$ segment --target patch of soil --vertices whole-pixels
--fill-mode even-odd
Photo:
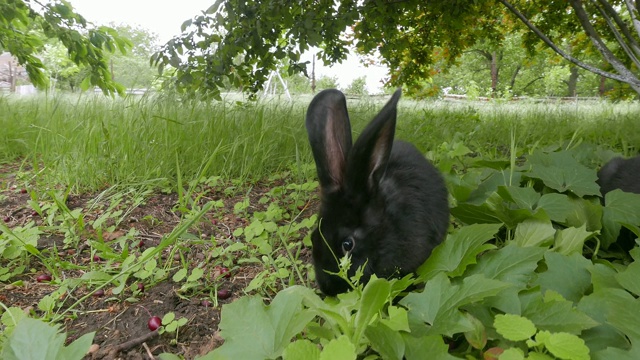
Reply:
[[[275,186],[282,185],[284,181],[258,183],[231,194],[222,187],[204,187],[193,196],[201,205],[211,200],[222,200],[223,206],[207,214],[189,233],[192,238],[202,240],[172,253],[165,251],[162,255],[164,259],[173,254],[173,271],[163,280],[154,284],[147,284],[143,292],[135,292],[136,284],[131,278],[121,294],[113,295],[113,286],[104,288],[104,295],[83,297],[94,290],[82,285],[60,295],[59,300],[64,300],[63,309],[73,306],[74,311],[65,317],[64,328],[67,332],[69,342],[87,333],[95,331],[94,343],[100,347],[85,359],[152,359],[160,353],[167,352],[184,356],[187,360],[205,354],[221,345],[223,341],[218,335],[221,307],[244,295],[244,289],[261,269],[259,265],[244,264],[232,267],[229,277],[221,276],[220,267],[210,255],[212,246],[223,246],[236,240],[232,234],[237,228],[248,225],[251,213],[258,210],[263,211],[269,206],[259,200]],[[87,269],[102,270],[101,265],[110,260],[94,256],[87,240],[101,237],[105,244],[114,244],[135,228],[134,237],[127,242],[135,245],[128,250],[139,253],[152,246],[156,246],[179,225],[181,218],[178,195],[159,193],[146,194],[143,202],[133,207],[125,201],[114,207],[108,199],[97,201],[102,193],[70,194],[66,199],[66,205],[71,211],[81,208],[85,218],[77,247],[64,244],[63,228],[41,232],[36,245],[43,256],[58,256],[66,266],[60,273],[66,278],[78,278],[86,274]],[[20,175],[29,172],[15,164],[0,164],[0,221],[10,229],[15,229],[32,222],[43,227],[49,223],[29,203],[32,199],[31,192],[44,194],[43,189],[37,189]],[[41,299],[59,289],[57,285],[36,282],[36,276],[49,272],[40,262],[32,261],[29,269],[9,280],[12,284],[0,283],[0,301],[8,306],[19,307],[39,317],[45,313],[37,307]],[[213,289],[184,293],[178,291],[182,285],[171,280],[173,273],[185,263],[192,268],[205,262],[205,276],[215,284]],[[175,313],[176,319],[186,317],[188,322],[175,333],[158,334],[149,330],[147,324],[151,315],[160,317],[169,312]],[[109,211],[122,211],[118,223],[111,216],[102,228],[112,227],[112,231],[98,231],[87,225]],[[246,217],[234,215],[234,205],[248,195],[250,200]],[[311,200],[298,207],[304,217],[310,216],[317,208],[317,200]],[[231,297],[224,299],[216,298],[214,289],[230,290]],[[300,255],[304,261],[310,262],[310,249],[303,248]],[[9,261],[0,258],[0,267],[13,266]],[[218,244],[212,244],[211,239],[215,239]]]

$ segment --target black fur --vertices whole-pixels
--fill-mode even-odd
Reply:
[[[603,203],[605,195],[612,190],[618,189],[627,192],[640,194],[640,156],[627,159],[618,157],[611,160],[607,163],[599,170],[597,183],[599,184]],[[635,246],[635,234],[631,231],[623,227],[616,242],[618,246],[624,250],[628,251]]]
[[[345,96],[337,90],[326,90],[319,93],[312,101],[307,112],[306,125],[317,169],[321,190],[320,226],[312,233],[313,259],[318,285],[325,294],[332,295],[349,290],[348,284],[339,277],[326,273],[339,271],[337,261],[345,255],[342,244],[345,239],[353,240],[351,276],[359,266],[366,264],[362,282],[367,282],[372,274],[383,277],[403,276],[416,270],[426,259],[445,236],[449,223],[448,195],[443,178],[434,166],[411,144],[394,140],[397,103],[400,97],[400,90],[396,91],[391,99],[364,130],[353,146]]]

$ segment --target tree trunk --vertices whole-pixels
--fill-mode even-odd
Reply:
[[[568,87],[567,92],[567,96],[574,97],[578,96],[577,95],[577,83],[579,75],[578,71],[578,67],[574,66],[570,66],[570,74],[569,79],[567,83]]]
[[[515,83],[516,79],[522,66],[521,64],[518,64],[513,74],[512,75],[509,85],[511,91],[512,93],[515,85]]]
[[[497,90],[498,80],[498,71],[499,73],[498,64],[498,57],[496,51],[491,52],[491,83],[492,95],[496,95],[495,94]]]
[[[315,53],[314,56],[312,58],[312,67],[311,82],[311,86],[312,94],[315,94],[316,85],[315,70]]]

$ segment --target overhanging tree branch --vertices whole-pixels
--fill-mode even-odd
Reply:
[[[611,18],[614,20],[624,37],[628,46],[632,49],[636,56],[640,56],[640,47],[638,43],[631,33],[630,29],[627,25],[621,18],[611,4],[606,0],[597,0],[597,2],[601,4],[604,9],[603,15],[607,21],[614,32],[617,30],[612,25],[610,19]],[[590,0],[595,3],[596,3],[596,0]],[[631,7],[630,12],[634,9]],[[624,42],[620,40],[621,44]],[[638,34],[640,37],[640,32]]]
[[[581,0],[570,0],[570,3],[575,12],[578,19],[583,29],[594,45],[608,63],[621,75],[624,80],[621,81],[629,84],[638,92],[640,92],[640,81],[611,51],[606,45],[590,22],[588,14],[582,5]]]
[[[638,67],[640,68],[640,63],[633,48],[635,42],[628,32],[628,28],[624,38],[621,33],[625,33],[626,27],[623,22],[618,23],[618,25],[622,25],[620,32],[611,19],[611,17],[619,19],[618,14],[610,14],[593,0],[591,0],[600,13],[607,23],[608,26],[621,48],[634,63]],[[599,0],[602,2],[607,3],[605,0]],[[626,42],[629,41],[629,44]],[[613,10],[612,8],[609,10]]]
[[[595,74],[619,81],[630,84],[636,92],[640,93],[640,80],[639,80],[625,68],[627,74],[628,72],[632,76],[625,76],[619,74],[608,72],[596,67],[583,62],[566,53],[561,49],[539,29],[525,16],[508,1],[506,0],[499,0],[507,9],[515,15],[548,46],[558,54],[567,60],[576,65]],[[619,69],[614,66],[617,72]],[[584,24],[582,24],[584,29]]]
[[[640,20],[638,19],[638,15],[640,12],[640,3],[636,0],[635,3],[635,7],[634,5],[634,1],[632,0],[625,0],[625,3],[627,7],[633,25],[639,37],[640,37]]]

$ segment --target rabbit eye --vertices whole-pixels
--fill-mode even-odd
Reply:
[[[346,254],[352,250],[354,246],[354,241],[353,237],[347,237],[347,238],[343,240],[342,245],[343,252]]]

